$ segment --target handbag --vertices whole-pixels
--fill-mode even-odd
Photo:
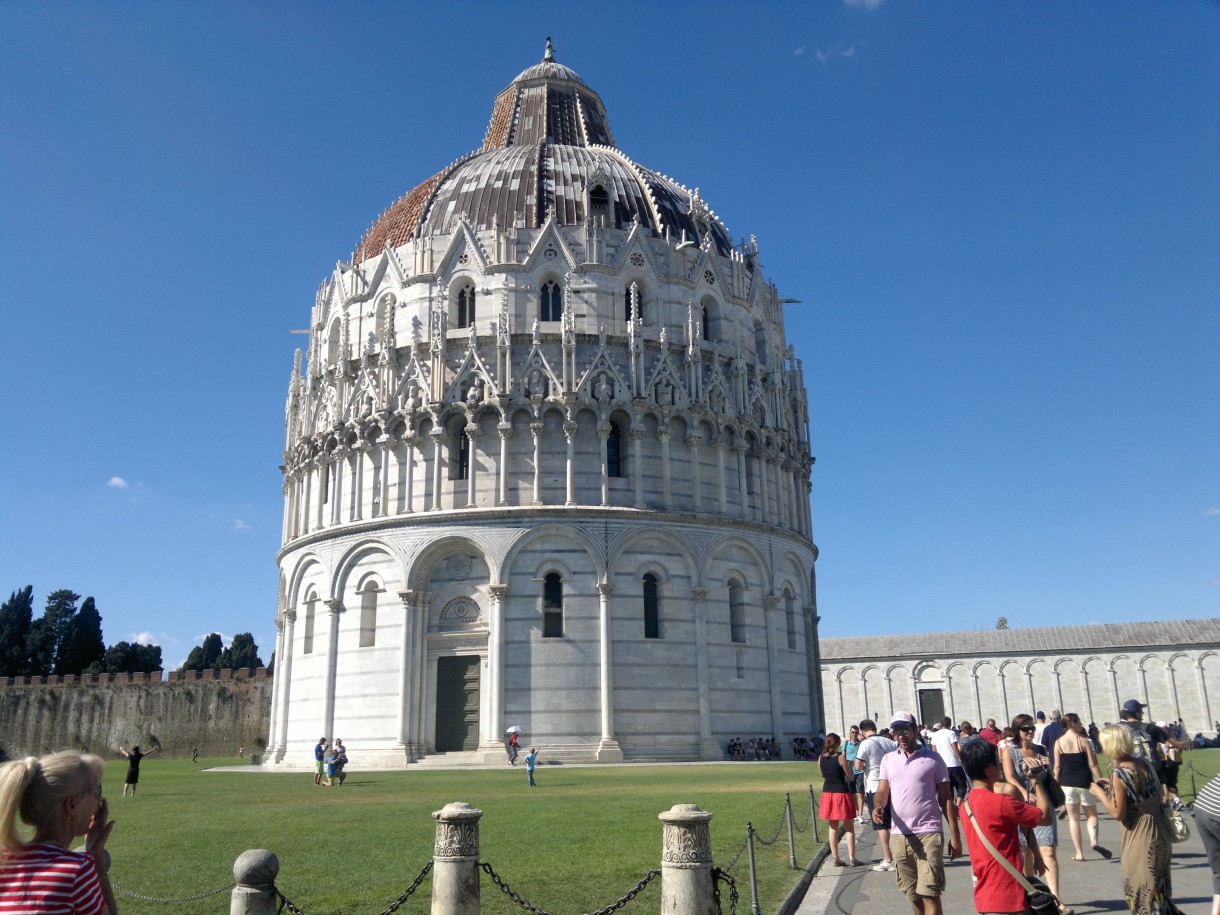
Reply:
[[[964,804],[968,816],[981,842],[994,858],[1017,882],[1025,891],[1028,908],[1037,915],[1059,915],[1060,909],[1059,901],[1043,881],[1035,877],[1027,878],[996,850],[979,827],[967,799]]]
[[[1057,809],[1063,807],[1066,801],[1065,794],[1061,786],[1049,770],[1044,768],[1039,778],[1047,794],[1052,807]]]
[[[1172,842],[1176,844],[1184,841],[1190,837],[1190,829],[1182,815],[1180,810],[1170,805],[1165,805],[1164,809],[1169,825]]]

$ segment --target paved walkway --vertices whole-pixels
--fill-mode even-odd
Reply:
[[[798,915],[906,915],[912,909],[897,889],[894,874],[873,872],[870,866],[881,858],[880,849],[874,846],[875,836],[866,825],[857,846],[858,858],[869,863],[870,867],[835,868],[825,859],[797,911]],[[1059,860],[1061,897],[1079,915],[1128,912],[1122,896],[1122,882],[1118,852],[1121,845],[1121,827],[1103,812],[1100,818],[1100,842],[1115,853],[1109,862],[1086,850],[1087,861],[1072,861],[1073,849],[1066,822],[1060,822]],[[1193,835],[1185,842],[1174,846],[1172,874],[1175,904],[1187,915],[1210,915],[1212,894],[1211,873],[1191,815],[1185,814]],[[967,915],[975,912],[969,859],[964,855],[960,860],[946,864],[947,888],[943,898],[944,915]],[[846,856],[846,844],[841,842],[841,854]],[[1081,821],[1082,836],[1088,835]]]

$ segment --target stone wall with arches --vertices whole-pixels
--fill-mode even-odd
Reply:
[[[1220,709],[1220,665],[1220,619],[1202,619],[1060,627],[821,639],[821,675],[828,728],[839,731],[868,716],[883,723],[895,710],[907,710],[924,719],[947,715],[955,721],[969,720],[976,726],[992,717],[1002,726],[1017,714],[1057,708],[1078,713],[1084,722],[1116,722],[1121,704],[1132,697],[1148,703],[1147,718],[1158,720],[1182,719],[1189,733],[1213,731]]]

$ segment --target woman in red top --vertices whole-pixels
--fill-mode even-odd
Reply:
[[[117,915],[117,905],[105,870],[104,847],[114,824],[108,818],[108,803],[102,796],[103,761],[97,756],[62,752],[41,758],[31,757],[0,766],[0,915]],[[22,842],[17,829],[17,817],[35,829],[30,842]],[[68,850],[73,838],[86,835],[84,854]]]
[[[857,811],[854,800],[854,771],[841,750],[839,735],[832,733],[826,735],[823,753],[819,760],[819,768],[824,780],[818,815],[829,822],[828,845],[832,852],[834,866],[856,866],[860,864],[855,855],[856,848],[854,824]],[[846,863],[839,856],[839,841],[841,832],[846,835],[848,855]]]

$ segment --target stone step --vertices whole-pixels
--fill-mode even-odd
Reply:
[[[410,768],[483,768],[487,765],[484,761],[483,754],[477,751],[454,751],[441,753],[432,753],[411,764]]]

